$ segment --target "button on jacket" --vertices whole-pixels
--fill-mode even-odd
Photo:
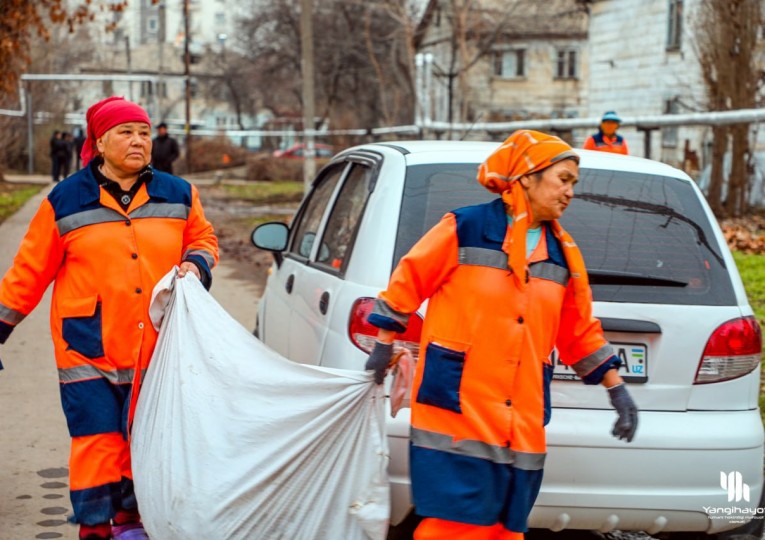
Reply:
[[[562,362],[570,365],[588,383],[599,384],[605,372],[619,362],[604,338],[600,322],[591,315],[591,292],[584,299],[571,282],[570,263],[579,250],[557,222],[548,222],[536,250],[531,255],[521,288],[508,267],[508,254],[502,249],[508,226],[502,199],[490,203],[468,207],[449,213],[415,245],[394,270],[388,288],[382,292],[368,321],[388,330],[403,331],[409,316],[429,299],[421,340],[421,354],[413,384],[412,422],[410,460],[415,507],[420,515],[479,525],[492,525],[501,521],[509,531],[526,531],[526,518],[539,491],[546,452],[545,429],[550,413],[549,387],[552,376],[551,351],[557,344]]]

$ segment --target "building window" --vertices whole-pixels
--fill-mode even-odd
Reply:
[[[151,34],[157,33],[159,26],[159,21],[157,16],[151,16],[147,18],[146,24],[147,32]]]
[[[564,48],[566,49],[557,49],[556,54],[555,79],[574,79],[578,78],[578,51],[575,49]]]
[[[141,97],[152,97],[154,94],[154,88],[152,82],[148,81],[141,81],[140,92]]]
[[[516,49],[514,50],[496,51],[494,58],[494,75],[498,77],[507,78],[520,78],[525,77],[525,49]]]
[[[676,148],[678,145],[678,127],[674,126],[663,127],[661,131],[662,135],[662,146],[668,148]],[[673,98],[665,100],[664,105],[664,114],[679,114],[679,102],[677,98]]]
[[[667,43],[667,50],[679,50],[681,46],[683,9],[683,0],[669,0]]]

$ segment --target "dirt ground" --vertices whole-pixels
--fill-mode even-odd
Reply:
[[[297,208],[296,204],[273,206],[260,206],[253,202],[232,199],[222,188],[212,185],[197,185],[206,216],[213,225],[219,241],[220,257],[236,266],[236,277],[255,281],[260,289],[264,286],[273,258],[270,253],[254,247],[250,239],[251,233],[257,223],[269,219],[288,220]]]

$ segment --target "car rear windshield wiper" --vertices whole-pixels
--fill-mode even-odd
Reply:
[[[628,272],[608,270],[588,270],[589,280],[591,284],[602,285],[631,285],[681,287],[687,286],[688,282],[679,280]]]

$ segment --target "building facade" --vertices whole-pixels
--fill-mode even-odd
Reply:
[[[529,0],[500,1],[486,0],[474,3],[470,11],[462,11],[463,3],[450,0],[430,0],[418,31],[417,52],[433,54],[432,83],[432,122],[493,122],[539,118],[570,118],[582,116],[587,110],[588,80],[587,12],[583,4],[575,0],[551,0],[544,2]]]

